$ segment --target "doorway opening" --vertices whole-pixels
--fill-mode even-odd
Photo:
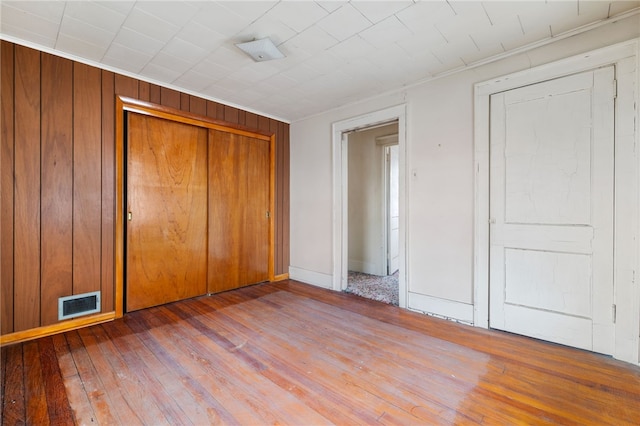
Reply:
[[[347,174],[348,244],[348,271],[346,292],[398,306],[399,245],[399,186],[398,121],[395,121],[352,131],[346,134],[348,170]]]
[[[405,219],[406,209],[404,205],[405,135],[405,107],[402,105],[333,124],[334,170],[334,261],[333,290],[346,291],[406,308],[405,231]]]

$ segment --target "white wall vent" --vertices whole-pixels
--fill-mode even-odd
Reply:
[[[73,318],[84,315],[101,312],[100,291],[62,297],[58,298],[58,319],[61,320]]]

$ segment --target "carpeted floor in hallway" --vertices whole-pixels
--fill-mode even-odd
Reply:
[[[363,297],[393,305],[398,306],[399,291],[398,290],[398,271],[391,275],[387,276],[380,276],[367,274],[359,272],[349,271],[347,288],[345,292],[354,294]]]

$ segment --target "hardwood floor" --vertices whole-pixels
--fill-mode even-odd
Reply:
[[[240,424],[247,425],[280,424],[305,425],[328,424],[551,424],[640,425],[640,368],[599,355],[499,332],[476,329],[414,313],[391,306],[290,281],[256,286],[133,312],[120,320],[22,344],[2,348],[2,424],[172,424]]]

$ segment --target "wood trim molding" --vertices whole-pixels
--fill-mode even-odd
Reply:
[[[124,172],[125,133],[124,112],[131,112],[210,129],[221,131],[268,141],[270,145],[269,206],[270,211],[269,228],[268,281],[277,281],[288,278],[288,273],[275,277],[275,208],[276,186],[276,134],[272,132],[261,131],[173,108],[118,95],[116,99],[116,139],[115,148],[116,180],[115,249],[115,278],[115,317],[120,319],[124,314],[124,270],[125,266],[124,249],[125,244],[124,229],[124,219],[126,203],[124,196],[124,185],[125,179]]]
[[[118,96],[118,100],[121,102],[123,110],[165,119],[178,122],[232,133],[268,141],[273,137],[273,133],[258,130],[193,113],[174,108],[122,96]]]
[[[107,312],[84,317],[54,324],[30,329],[23,331],[11,333],[0,336],[0,346],[3,346],[27,341],[60,333],[73,330],[79,328],[111,321],[116,318],[116,312]]]
[[[275,203],[276,181],[275,171],[276,167],[276,137],[274,133],[270,138],[270,150],[269,193],[269,242],[268,265],[268,276],[270,281],[275,281]]]
[[[274,282],[287,280],[289,279],[289,275],[288,273],[284,273],[286,274],[275,275],[271,281]]]

